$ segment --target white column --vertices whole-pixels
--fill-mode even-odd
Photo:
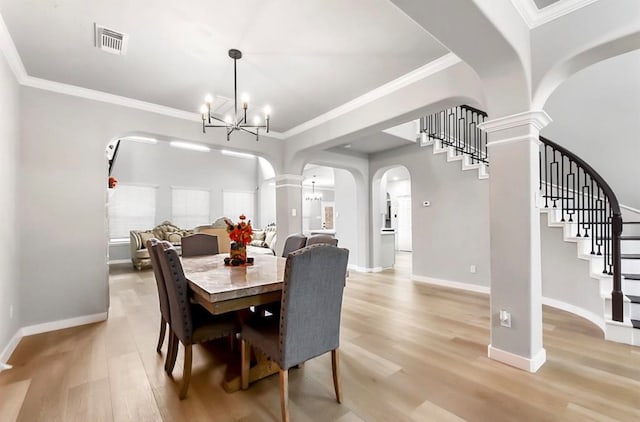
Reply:
[[[281,255],[285,239],[291,234],[302,232],[302,184],[303,176],[292,174],[283,174],[275,177],[276,189],[276,221],[277,233],[276,254]]]
[[[536,198],[539,182],[539,130],[552,121],[544,111],[529,111],[484,122],[480,127],[488,133],[488,152],[490,163],[490,216],[491,278],[491,342],[488,348],[489,358],[532,372],[537,371],[546,360],[546,353],[543,347],[539,210],[536,203]],[[510,314],[510,327],[505,327],[500,318],[501,310]]]

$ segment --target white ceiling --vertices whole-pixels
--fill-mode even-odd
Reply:
[[[256,111],[267,103],[273,110],[272,129],[283,132],[413,70],[447,53],[446,49],[387,0],[245,0],[241,1],[199,0],[144,0],[131,1],[61,0],[39,1],[5,0],[0,2],[0,11],[27,71],[31,76],[92,89],[197,113],[206,92],[233,98],[233,62],[226,53],[231,48],[239,48],[245,56],[238,62],[238,92],[249,92]],[[94,22],[129,35],[128,52],[123,56],[108,54],[94,47]]]

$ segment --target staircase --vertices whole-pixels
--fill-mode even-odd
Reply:
[[[565,241],[577,243],[578,257],[590,261],[590,276],[599,280],[605,323],[605,337],[609,340],[631,344],[640,345],[640,222],[623,222],[617,198],[604,179],[586,163],[569,151],[541,136],[540,163],[540,191],[538,202],[541,212],[547,213],[549,227],[563,227]],[[477,170],[479,179],[489,178],[489,160],[486,147],[486,134],[477,127],[488,116],[483,111],[463,105],[420,118],[417,142],[421,146],[433,145],[433,154],[446,153],[448,161],[461,160],[463,170]]]

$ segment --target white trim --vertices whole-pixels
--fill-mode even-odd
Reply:
[[[382,267],[375,267],[371,268],[363,267],[353,264],[348,264],[348,269],[358,272],[365,273],[372,273],[384,271]]]
[[[276,185],[275,187],[276,189],[280,188],[289,187],[298,188],[302,189],[302,184],[282,184],[280,185]]]
[[[11,367],[13,366],[0,362],[0,372],[13,368]]]
[[[572,304],[567,303],[559,300],[546,297],[542,296],[542,304],[558,309],[565,311],[583,318],[589,321],[600,328],[604,334],[606,331],[606,325],[605,320],[603,317],[585,309]]]
[[[499,140],[490,142],[487,142],[486,146],[488,147],[502,144],[506,144],[511,143],[523,141],[531,141],[539,143],[539,140],[535,139],[535,137],[527,135],[521,135],[523,136],[518,136]]]
[[[49,322],[23,327],[20,331],[21,337],[52,331],[64,329],[79,326],[107,320],[108,315],[107,311],[102,313],[99,313],[61,320]]]
[[[348,113],[356,109],[393,93],[407,86],[448,68],[462,61],[452,53],[447,54],[434,60],[427,64],[383,85],[372,90],[352,100],[316,117],[288,130],[282,134],[285,139],[301,133]]]
[[[108,261],[108,265],[116,264],[120,264],[131,263],[131,260],[129,259],[120,259],[118,260],[110,260]]]
[[[107,320],[108,314],[107,312],[82,316],[68,319],[49,322],[23,327],[18,330],[0,355],[0,363],[5,362],[8,360],[23,337],[42,333],[52,331],[74,327]]]
[[[6,25],[1,15],[0,16],[0,51],[4,56],[18,83],[22,84],[27,76],[25,68]]]
[[[535,127],[539,131],[553,121],[548,114],[543,110],[535,110],[533,111],[528,111],[481,122],[477,127],[486,132],[490,133],[513,128],[530,125]]]
[[[486,294],[490,294],[490,287],[461,282],[446,280],[412,274],[411,279],[418,282],[428,284],[457,289],[479,293]]]
[[[528,358],[505,351],[494,347],[490,344],[488,347],[488,356],[489,358],[529,372],[536,372],[546,361],[546,350],[542,347],[533,358]]]
[[[541,9],[538,9],[533,0],[511,0],[512,3],[530,29],[533,29],[568,14],[597,1],[598,0],[567,0],[559,1]]]
[[[629,211],[640,214],[640,209],[633,208],[625,205],[619,204],[620,208],[622,208],[628,211]]]
[[[11,366],[5,364],[9,359],[18,345],[22,338],[21,329],[18,329],[14,335],[10,340],[0,355],[0,372],[5,369],[9,369]]]
[[[281,174],[271,178],[276,182],[284,180],[291,180],[303,182],[304,176],[296,174]]]

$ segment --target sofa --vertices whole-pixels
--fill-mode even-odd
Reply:
[[[230,240],[226,228],[225,218],[221,217],[209,225],[205,225],[199,226],[193,229],[183,229],[174,225],[170,221],[165,221],[152,229],[143,231],[139,230],[134,230],[130,231],[130,237],[131,259],[133,266],[138,270],[151,267],[149,252],[146,248],[146,241],[151,238],[155,238],[168,241],[175,247],[179,254],[181,254],[181,241],[182,237],[197,233],[204,233],[218,236],[219,253],[229,253],[230,249]],[[259,254],[275,254],[276,234],[276,227],[274,223],[261,230],[254,230],[253,240],[247,249],[248,256],[253,256]]]
[[[165,221],[152,229],[143,231],[139,230],[130,230],[130,237],[131,259],[134,268],[140,270],[151,267],[149,252],[146,248],[146,241],[151,238],[169,241],[181,254],[181,241],[182,237],[193,234],[194,230],[184,229],[176,226],[169,221]]]

